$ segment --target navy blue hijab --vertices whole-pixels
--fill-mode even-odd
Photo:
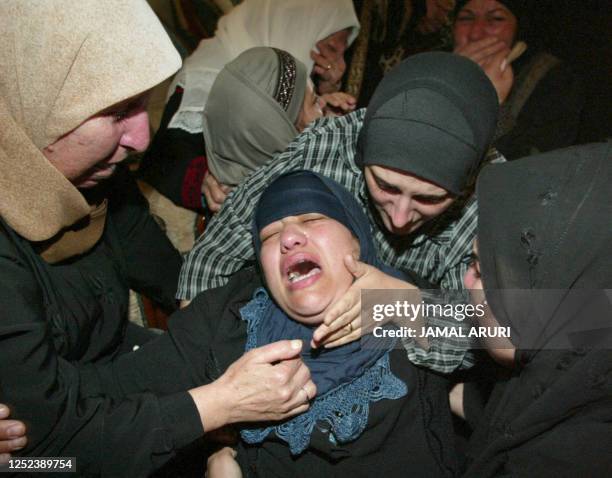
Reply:
[[[349,229],[358,240],[360,247],[360,260],[381,269],[386,267],[379,260],[373,243],[370,222],[357,201],[345,188],[333,180],[314,172],[302,170],[288,173],[277,178],[262,194],[254,214],[253,235],[257,257],[259,258],[261,244],[259,237],[260,231],[268,225],[285,217],[311,213],[320,213],[339,222]],[[396,274],[389,269],[389,273]]]
[[[271,300],[266,291],[260,288],[251,302],[241,310],[242,317],[249,322],[247,350],[281,340],[298,339],[303,340],[302,359],[310,370],[312,379],[317,386],[317,396],[308,412],[275,427],[242,430],[242,437],[249,443],[260,443],[273,429],[277,436],[288,443],[293,454],[301,453],[308,445],[313,428],[317,422],[326,421],[335,441],[346,442],[357,438],[365,428],[370,402],[382,399],[398,399],[407,393],[406,385],[390,372],[388,352],[393,345],[390,341],[377,341],[370,335],[343,346],[331,349],[311,349],[310,344],[315,327],[304,325],[290,318]],[[371,236],[370,223],[357,201],[347,190],[333,180],[309,171],[298,171],[285,174],[276,179],[261,196],[254,216],[253,231],[256,253],[259,258],[261,246],[259,234],[264,227],[285,217],[311,213],[320,213],[339,222],[349,229],[360,243],[360,260],[390,273],[394,272],[378,260]]]

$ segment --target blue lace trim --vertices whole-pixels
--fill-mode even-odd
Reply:
[[[277,437],[288,444],[292,455],[298,455],[309,446],[311,433],[316,425],[323,432],[329,433],[330,443],[345,443],[356,439],[366,429],[369,413],[369,404],[383,399],[398,399],[406,395],[407,388],[405,383],[393,375],[390,369],[389,352],[385,352],[363,375],[348,383],[344,384],[313,400],[308,411],[281,424],[264,428],[242,429],[241,434],[243,440],[250,444],[261,443],[273,430]],[[248,322],[246,351],[256,347],[256,331],[261,320],[272,303],[264,289],[258,289],[251,301],[240,310],[242,318]]]

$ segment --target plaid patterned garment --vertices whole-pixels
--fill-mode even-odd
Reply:
[[[426,233],[415,237],[409,244],[405,238],[388,236],[383,227],[378,226],[368,206],[368,197],[362,171],[354,162],[356,142],[365,114],[364,108],[345,116],[336,118],[323,118],[315,122],[294,140],[286,150],[265,166],[254,172],[227,197],[221,210],[208,224],[205,234],[201,236],[185,259],[179,280],[177,298],[191,300],[200,291],[224,285],[231,275],[255,260],[251,234],[252,213],[260,195],[274,178],[288,171],[305,169],[315,171],[335,180],[354,194],[373,224],[374,241],[382,261],[396,269],[412,271],[443,289],[463,289],[463,276],[469,264],[477,223],[477,204],[473,195],[457,204],[438,219]],[[465,350],[457,350],[451,343],[449,353],[445,354],[443,345],[436,348],[436,358],[426,353],[408,355],[412,360],[439,371],[446,372],[470,366],[471,361]]]

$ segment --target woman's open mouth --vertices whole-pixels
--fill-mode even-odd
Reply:
[[[317,281],[322,271],[321,267],[314,258],[299,255],[289,259],[287,264],[285,266],[285,273],[288,281],[292,289],[297,288],[302,288],[308,286]]]

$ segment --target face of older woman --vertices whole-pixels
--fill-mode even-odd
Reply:
[[[145,93],[116,105],[90,118],[75,129],[63,136],[55,142],[43,149],[43,153],[50,163],[78,188],[89,188],[110,177],[114,172],[117,164],[124,160],[130,152],[140,152],[145,150],[149,143],[150,138],[148,116],[146,109],[148,94]]]
[[[332,34],[317,42],[316,46],[320,51],[328,49],[331,52],[336,55],[333,59],[337,60],[343,56],[348,46],[348,40],[350,33],[350,28],[345,28],[347,29],[340,30]]]
[[[263,228],[260,233],[262,243],[260,259],[269,290],[280,307],[291,317],[303,323],[313,325],[321,323],[325,313],[334,302],[339,299],[352,283],[353,278],[343,262],[346,254],[359,254],[359,243],[344,225],[317,212],[295,216],[290,216],[274,222]]]
[[[462,47],[469,43],[473,43],[488,37],[494,37],[504,42],[508,48],[511,48],[514,42],[517,30],[517,17],[501,3],[494,0],[470,0],[460,11],[457,15],[453,29],[455,47]]]

